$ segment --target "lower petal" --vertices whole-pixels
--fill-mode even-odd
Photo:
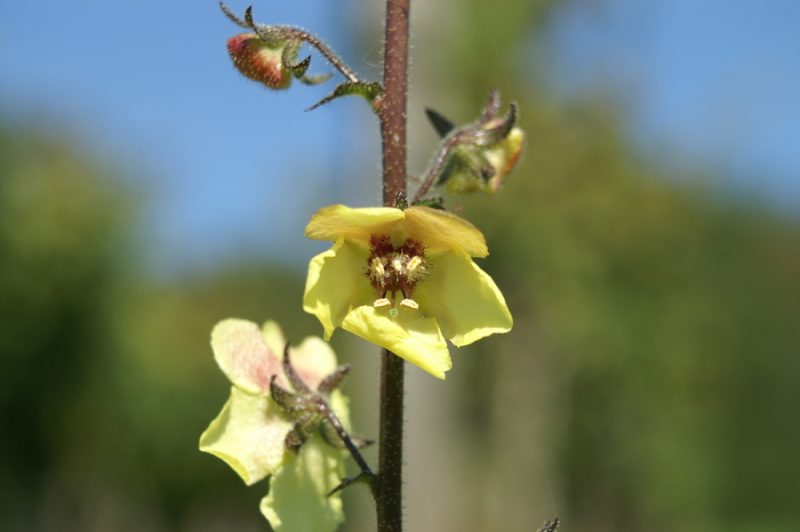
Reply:
[[[275,532],[290,531],[334,532],[344,520],[342,506],[341,493],[326,495],[339,484],[343,476],[342,457],[340,451],[327,445],[317,433],[303,445],[298,454],[288,453],[285,463],[270,479],[269,494],[262,499],[260,509]]]
[[[303,302],[303,307],[305,311],[316,316],[323,325],[325,339],[328,340],[339,325],[350,308],[364,303],[375,295],[364,272],[369,250],[355,242],[339,240],[328,250],[316,256],[310,261]]]
[[[435,316],[445,336],[456,346],[467,345],[492,334],[509,332],[514,322],[503,296],[491,277],[474,263],[465,253],[443,253],[431,259],[430,275],[417,287],[414,296],[420,306],[426,313]]]
[[[387,309],[377,309],[369,305],[363,305],[347,313],[342,324],[342,328],[367,340],[385,348],[439,378],[444,379],[445,373],[452,365],[447,345],[435,319],[423,317],[418,311],[400,308],[396,317],[389,316]]]

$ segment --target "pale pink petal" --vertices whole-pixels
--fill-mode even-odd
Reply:
[[[267,346],[258,325],[249,321],[238,319],[227,319],[218,323],[213,329],[211,337],[211,343],[215,359],[221,369],[233,384],[251,393],[268,393],[271,377],[280,374],[282,354],[276,354]]]

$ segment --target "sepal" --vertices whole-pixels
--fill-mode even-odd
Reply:
[[[455,124],[437,111],[427,107],[425,110],[427,118],[440,137],[444,138],[455,128]]]
[[[354,82],[348,81],[342,83],[336,87],[332,93],[307,109],[306,111],[311,111],[340,97],[352,95],[360,96],[369,102],[371,106],[375,106],[383,92],[381,84],[377,82]]]

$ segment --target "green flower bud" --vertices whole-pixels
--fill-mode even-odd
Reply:
[[[448,193],[458,195],[467,195],[480,192],[493,195],[505,182],[507,177],[515,167],[520,156],[525,136],[523,130],[515,126],[517,115],[516,103],[511,104],[508,113],[502,117],[497,116],[500,104],[499,95],[496,91],[491,91],[487,104],[478,120],[458,128],[449,120],[436,111],[429,109],[425,110],[430,122],[443,139],[439,151],[429,172],[429,177],[439,175],[435,185],[445,187]],[[429,185],[424,184],[421,189],[423,197]]]
[[[467,144],[460,146],[454,150],[442,175],[439,182],[445,184],[448,193],[458,195],[466,195],[478,192],[493,194],[504,184],[508,176],[515,167],[521,154],[525,135],[521,128],[513,127],[504,138],[493,144],[486,146]],[[496,119],[488,122],[480,128],[488,132],[499,125],[502,120]]]

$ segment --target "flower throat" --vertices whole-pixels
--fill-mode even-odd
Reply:
[[[416,285],[428,272],[422,243],[412,239],[406,239],[401,246],[395,247],[388,235],[373,235],[370,239],[370,254],[367,260],[367,275],[378,296],[373,305],[376,308],[392,306],[392,300],[396,300],[397,296],[401,296],[400,306],[415,310],[420,307],[412,298],[413,292]],[[393,308],[391,312],[396,316],[397,309]]]

